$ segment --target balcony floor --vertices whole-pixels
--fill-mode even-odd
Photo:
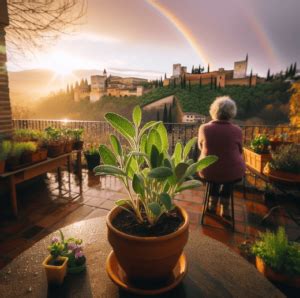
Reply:
[[[115,200],[122,198],[126,195],[122,186],[114,177],[97,177],[83,169],[82,195],[79,195],[79,183],[75,176],[71,174],[71,193],[69,189],[67,173],[63,171],[63,181],[62,192],[59,191],[55,173],[50,173],[17,188],[19,215],[17,219],[10,217],[10,207],[8,199],[0,200],[0,269],[19,254],[50,233],[60,228],[75,222],[95,217],[105,216],[114,205]],[[285,226],[290,240],[296,240],[300,235],[299,226],[287,216],[283,210],[277,211],[262,224],[260,222],[274,204],[273,200],[265,201],[263,192],[250,192],[248,189],[245,200],[239,186],[235,193],[235,210],[236,228],[235,233],[218,218],[213,218],[207,214],[206,219],[207,225],[203,226],[200,223],[204,193],[204,186],[198,189],[186,191],[176,197],[176,203],[188,211],[190,218],[190,228],[199,231],[199,235],[204,234],[224,243],[238,253],[240,253],[239,246],[246,240],[252,240],[257,236],[259,231],[264,231],[268,228],[274,230],[280,225]],[[300,214],[299,205],[291,201],[288,207]]]

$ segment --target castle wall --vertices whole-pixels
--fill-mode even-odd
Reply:
[[[248,61],[246,60],[244,61],[242,61],[234,62],[234,73],[233,78],[236,79],[245,78],[246,76],[247,71],[247,67]]]

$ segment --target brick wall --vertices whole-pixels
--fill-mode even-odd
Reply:
[[[8,78],[6,66],[6,57],[5,34],[5,28],[8,24],[8,20],[6,0],[0,0],[0,135],[9,136],[12,131],[12,117],[10,99],[9,95]]]

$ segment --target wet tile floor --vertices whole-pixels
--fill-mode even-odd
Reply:
[[[76,175],[72,174],[70,186],[68,182],[68,173],[63,171],[63,185],[59,191],[55,173],[50,173],[19,186],[17,190],[19,214],[18,219],[11,216],[8,196],[1,194],[0,207],[0,269],[8,263],[19,254],[50,233],[75,222],[101,216],[105,216],[114,205],[114,201],[126,196],[124,189],[118,180],[113,177],[99,177],[83,169],[82,193],[80,194],[79,182]],[[241,253],[239,247],[245,240],[253,240],[259,232],[267,229],[275,229],[280,225],[284,225],[291,241],[296,240],[300,235],[299,226],[282,210],[277,211],[262,224],[261,220],[275,203],[271,200],[266,202],[263,192],[251,191],[247,187],[246,198],[244,198],[241,185],[237,185],[234,196],[235,200],[234,205],[235,211],[236,227],[234,233],[230,228],[220,217],[212,217],[208,215],[205,218],[205,225],[200,225],[204,194],[204,187],[194,190],[187,190],[176,197],[176,203],[186,209],[190,217],[190,229],[220,241],[238,253]],[[300,211],[299,205],[292,201],[289,207],[299,215]]]

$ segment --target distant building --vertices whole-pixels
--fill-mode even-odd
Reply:
[[[171,84],[176,80],[176,84],[180,84],[180,81],[185,78],[187,82],[191,81],[191,84],[205,85],[212,84],[218,87],[223,88],[226,86],[234,85],[245,86],[254,86],[265,81],[265,79],[259,77],[255,74],[251,76],[247,75],[248,61],[248,54],[245,60],[241,61],[234,62],[234,69],[230,70],[226,70],[223,68],[219,68],[218,70],[206,72],[198,73],[188,73],[186,67],[179,64],[173,64],[173,75],[169,78],[165,78],[162,85],[167,86]]]
[[[187,112],[182,114],[182,123],[205,123],[206,119],[206,116],[193,112]]]
[[[149,81],[147,79],[131,77],[125,77],[125,78],[117,76],[108,76],[105,68],[102,75],[92,75],[90,79],[92,84],[88,85],[87,80],[81,81],[80,85],[76,84],[74,91],[74,101],[79,101],[84,99],[88,99],[93,102],[100,100],[103,95],[107,95],[119,97],[133,96],[142,96],[144,93],[144,88],[145,87],[141,86]]]

